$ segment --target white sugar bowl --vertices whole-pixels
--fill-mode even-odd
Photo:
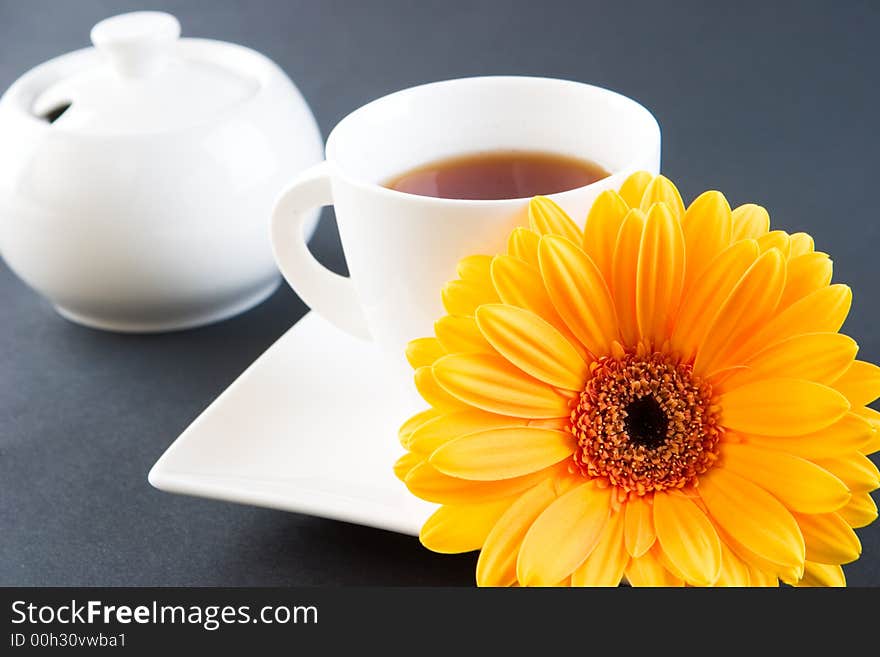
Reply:
[[[0,99],[0,253],[14,272],[36,291],[48,298],[62,315],[78,323],[109,330],[141,332],[172,330],[213,322],[244,311],[267,297],[280,282],[269,240],[269,218],[276,196],[297,173],[322,159],[322,141],[315,119],[295,85],[273,62],[257,52],[235,44],[205,39],[179,39],[180,25],[172,15],[158,12],[136,12],[113,17],[97,24],[90,33],[94,46],[52,59],[21,76]]]

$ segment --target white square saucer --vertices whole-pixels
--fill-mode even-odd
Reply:
[[[150,470],[149,483],[164,491],[299,512],[414,535],[436,506],[413,497],[393,474],[392,466],[402,451],[397,441],[397,427],[420,407],[401,391],[398,383],[388,381],[382,355],[366,343],[345,334],[315,314],[310,312],[268,349],[183,432]]]

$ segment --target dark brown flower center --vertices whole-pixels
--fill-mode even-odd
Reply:
[[[711,405],[711,387],[693,374],[691,364],[676,363],[662,354],[637,353],[616,358],[604,357],[591,366],[591,376],[571,415],[570,428],[580,445],[574,456],[575,466],[585,476],[602,479],[623,492],[641,495],[669,488],[682,488],[695,483],[698,476],[710,468],[716,459],[721,429]]]

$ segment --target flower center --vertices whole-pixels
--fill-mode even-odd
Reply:
[[[603,357],[591,365],[591,377],[571,414],[570,427],[580,446],[574,455],[575,467],[585,476],[602,479],[623,492],[643,495],[655,491],[692,485],[716,460],[721,429],[711,405],[711,386],[694,375],[690,364],[675,362],[663,354],[645,354],[640,352],[616,358]]]

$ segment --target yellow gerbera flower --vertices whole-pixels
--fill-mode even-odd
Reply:
[[[638,585],[842,585],[845,580],[840,565],[857,559],[862,548],[853,529],[874,521],[878,511],[869,493],[880,485],[878,470],[866,455],[880,449],[880,414],[864,406],[880,395],[880,367],[856,359],[857,343],[839,332],[851,304],[849,287],[831,283],[832,263],[807,234],[770,231],[767,211],[753,204],[731,210],[722,193],[707,191],[686,208],[670,180],[638,172],[618,192],[604,191],[591,209],[583,231],[551,200],[538,197],[529,204],[530,227],[513,230],[506,254],[465,257],[442,295],[447,314],[436,323],[436,336],[414,340],[407,349],[419,393],[431,406],[402,425],[399,438],[407,451],[394,470],[416,496],[442,504],[424,526],[420,538],[429,549],[450,553],[481,549],[476,575],[479,585],[616,585],[623,579]]]

